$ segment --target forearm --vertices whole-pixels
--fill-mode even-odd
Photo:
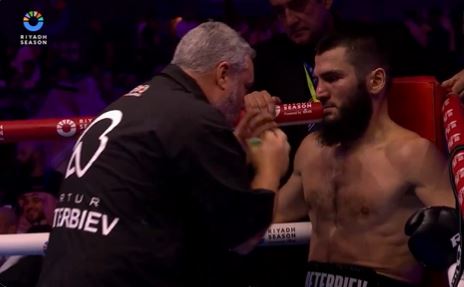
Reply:
[[[264,189],[276,192],[278,191],[280,182],[280,178],[277,173],[273,172],[270,168],[266,170],[261,170],[256,173],[251,184],[251,188],[254,190]],[[233,249],[234,252],[244,255],[252,251],[255,246],[260,242],[266,231],[268,227],[266,227],[244,242]],[[274,201],[274,211],[276,207],[276,201]]]
[[[275,172],[270,169],[264,170],[265,169],[261,170],[258,170],[255,175],[252,181],[251,186],[252,189],[265,189],[270,190],[274,192],[277,192],[279,188],[280,181],[280,177],[277,172]]]

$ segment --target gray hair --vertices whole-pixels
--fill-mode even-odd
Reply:
[[[234,72],[242,71],[245,67],[246,56],[254,57],[255,53],[248,43],[234,30],[222,22],[217,22],[209,21],[201,24],[187,33],[180,41],[176,49],[171,63],[198,73],[204,73],[210,70],[217,64],[222,61],[227,61],[231,66]]]

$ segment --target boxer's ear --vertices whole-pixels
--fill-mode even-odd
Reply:
[[[382,93],[382,92],[385,88],[386,84],[386,73],[384,69],[382,68],[376,68],[368,74],[367,81],[367,89],[370,94],[372,94],[376,95]]]

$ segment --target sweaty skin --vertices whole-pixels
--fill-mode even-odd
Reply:
[[[292,204],[285,201],[285,194],[293,193],[302,199],[299,203],[293,203],[296,207],[293,215],[300,218],[306,215],[310,217],[313,228],[310,247],[309,260],[360,265],[373,268],[379,273],[397,279],[417,284],[421,278],[421,268],[409,252],[407,245],[407,238],[403,231],[406,220],[415,210],[428,205],[450,205],[448,181],[445,172],[436,173],[435,168],[421,169],[422,166],[434,163],[438,166],[445,165],[430,143],[414,134],[399,127],[392,123],[392,134],[383,142],[368,144],[353,151],[345,151],[336,147],[324,147],[319,144],[315,136],[309,136],[305,139],[298,152],[294,172],[290,180],[280,191],[279,210],[292,209]],[[298,220],[296,217],[289,220],[287,212],[281,212],[282,217],[275,216],[278,222]],[[299,214],[295,211],[307,211]]]
[[[429,141],[395,124],[388,116],[386,102],[378,94],[373,96],[373,113],[366,131],[360,138],[348,144],[322,145],[316,133],[308,135],[303,141],[297,152],[292,176],[278,193],[274,222],[293,222],[309,217],[312,223],[312,232],[308,260],[313,261],[359,265],[372,268],[380,274],[399,280],[415,284],[421,281],[423,272],[422,268],[409,252],[404,227],[407,220],[415,211],[425,206],[454,206],[454,199],[449,182],[446,163],[443,157]],[[338,119],[340,107],[355,93],[348,92],[355,90],[356,80],[352,66],[346,63],[343,49],[336,48],[316,58],[316,73],[319,77],[318,96],[325,107],[323,116],[328,120]]]

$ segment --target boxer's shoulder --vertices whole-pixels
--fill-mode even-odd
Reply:
[[[312,133],[308,135],[302,140],[302,141],[297,151],[296,156],[298,158],[302,157],[308,159],[308,157],[314,156],[318,156],[320,153],[324,148],[320,143],[318,137],[316,133]]]
[[[434,144],[428,140],[417,135],[410,136],[405,136],[392,141],[390,146],[393,151],[395,148],[398,155],[404,157],[413,156],[411,157],[417,156],[421,157],[428,153],[433,152],[437,150]]]
[[[434,147],[432,142],[422,137],[418,134],[405,128],[399,127],[392,129],[387,138],[386,143],[387,152],[394,153],[400,156],[411,156],[420,151]]]
[[[387,142],[385,153],[390,162],[399,169],[406,171],[422,170],[423,167],[431,163],[438,163],[438,161],[442,161],[442,156],[434,144],[430,141],[411,131],[403,129],[393,135]]]
[[[323,149],[323,145],[320,142],[317,131],[316,133],[311,133],[306,136],[302,141],[300,145],[299,149],[304,150],[305,150],[312,149],[310,150],[319,149]]]

